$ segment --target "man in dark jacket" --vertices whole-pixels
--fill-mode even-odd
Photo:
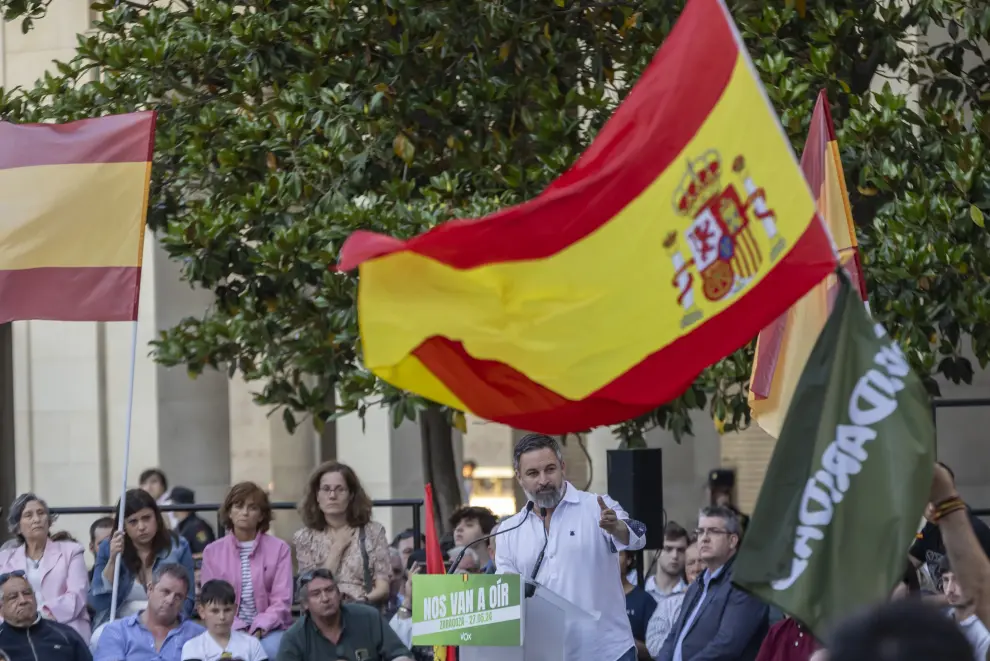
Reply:
[[[2,613],[4,622],[0,625],[0,647],[12,661],[92,661],[92,656],[86,644],[76,632],[68,626],[40,617],[34,592],[23,571],[16,571],[6,574],[0,574],[0,597],[2,601]]]
[[[758,599],[732,585],[731,581],[733,561],[738,548],[741,531],[739,520],[733,511],[725,507],[715,506],[702,509],[696,533],[700,558],[707,567],[686,592],[677,622],[667,637],[657,661],[754,661],[768,629],[768,606]]]

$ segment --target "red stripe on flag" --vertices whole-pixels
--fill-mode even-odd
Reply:
[[[456,268],[466,269],[494,263],[542,259],[557,253],[594,232],[621,211],[675,161],[705,121],[721,97],[739,58],[735,35],[718,0],[692,0],[639,81],[578,161],[534,200],[479,219],[450,221],[406,242],[365,232],[354,232],[341,249],[338,270],[349,271],[368,260],[401,250],[409,250]],[[533,223],[536,217],[551,219],[555,222]],[[698,70],[706,71],[704,76],[691,75]]]
[[[427,569],[427,574],[441,574],[445,573],[444,563],[435,520],[432,484],[426,484],[424,488],[425,530]]]
[[[0,121],[0,170],[14,168],[36,166],[102,163],[147,162],[152,160],[156,114],[153,110],[81,120],[62,124],[16,124]]]
[[[0,324],[18,320],[101,321],[131,321],[137,319],[139,291],[141,275],[141,267],[45,267],[29,269],[0,270]]]
[[[757,353],[754,363],[754,372],[751,380],[750,389],[757,399],[765,399],[769,397],[773,378],[779,358],[782,344],[786,329],[788,311],[786,311],[760,332]]]
[[[471,410],[480,417],[521,429],[551,434],[563,433],[635,417],[655,408],[657,402],[669,401],[680,395],[710,362],[710,357],[716,353],[727,355],[749,342],[759,329],[786,312],[787,307],[778,302],[792,300],[815,285],[832,270],[832,263],[817,262],[819,256],[831,253],[830,240],[821,220],[816,216],[790,253],[742,298],[686,335],[654,353],[598,391],[580,401],[568,400],[529,379],[526,375],[502,363],[476,359],[467,354],[459,342],[437,337],[424,342],[413,354]],[[668,378],[658,379],[656,374],[666,374]]]
[[[850,276],[852,283],[858,290],[863,301],[868,303],[868,294],[866,288],[865,278],[863,272],[860,253],[858,246],[853,248],[853,255],[851,260],[852,264],[847,264],[846,268]]]

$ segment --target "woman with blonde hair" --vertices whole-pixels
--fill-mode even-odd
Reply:
[[[319,465],[309,477],[303,498],[298,508],[305,527],[294,533],[293,542],[300,574],[313,569],[326,568],[332,573],[344,597],[353,601],[366,602],[379,608],[383,607],[388,598],[391,573],[387,539],[383,525],[371,520],[372,502],[362,487],[355,473],[349,466],[332,461]]]

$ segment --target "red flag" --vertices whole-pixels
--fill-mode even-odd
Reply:
[[[442,574],[446,572],[434,515],[432,484],[427,483],[424,489],[425,527],[427,570],[427,574]],[[438,661],[457,661],[457,647],[451,646],[443,647],[434,645],[434,658]]]

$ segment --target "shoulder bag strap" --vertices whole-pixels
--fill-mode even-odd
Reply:
[[[366,527],[362,526],[359,531],[359,542],[363,565],[363,576],[365,593],[369,595],[374,586],[371,570],[369,554],[366,545]]]

